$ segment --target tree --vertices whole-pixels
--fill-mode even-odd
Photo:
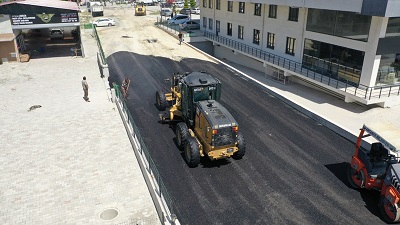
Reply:
[[[184,8],[186,9],[190,8],[189,4],[189,0],[185,0],[184,3]]]
[[[190,0],[190,7],[192,8],[196,8],[197,5],[196,0]]]

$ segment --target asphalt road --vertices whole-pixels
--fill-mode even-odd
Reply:
[[[110,81],[120,83],[122,77],[127,76],[133,81],[129,93],[128,106],[155,163],[176,206],[174,210],[182,224],[351,224],[382,223],[377,209],[378,193],[370,191],[358,191],[350,188],[346,179],[346,170],[354,148],[352,143],[270,95],[258,85],[238,75],[221,65],[194,59],[186,59],[180,62],[161,57],[147,56],[129,52],[117,52],[108,58],[110,69]],[[221,80],[223,84],[221,102],[235,117],[246,140],[247,151],[244,159],[235,161],[231,159],[212,162],[206,159],[196,168],[190,168],[186,165],[181,153],[175,144],[175,136],[172,129],[157,122],[159,112],[155,106],[155,92],[160,89],[168,90],[168,83],[163,82],[174,72],[197,71],[204,70]]]
[[[128,95],[128,107],[169,192],[173,199],[175,206],[173,210],[177,215],[181,223],[186,225],[239,224],[382,224],[377,206],[379,193],[370,191],[351,189],[346,179],[346,171],[354,149],[354,144],[288,106],[256,84],[218,64],[191,58],[186,58],[180,61],[164,57],[140,54],[134,51],[113,50],[118,29],[127,32],[130,21],[120,18],[119,25],[110,34],[114,33],[115,38],[102,38],[104,48],[109,55],[108,60],[110,73],[110,82],[121,83],[123,77],[128,77],[132,80]],[[155,106],[155,94],[158,89],[168,90],[168,83],[164,82],[174,72],[199,71],[205,70],[222,81],[222,93],[221,102],[231,113],[237,121],[246,141],[247,151],[243,159],[237,161],[232,159],[211,162],[205,158],[197,168],[188,168],[181,153],[176,146],[174,132],[169,126],[158,123],[159,112]],[[127,49],[131,46],[138,47],[137,43],[130,44],[128,38],[123,44]],[[133,22],[140,18],[132,18]],[[152,48],[157,49],[156,44]]]

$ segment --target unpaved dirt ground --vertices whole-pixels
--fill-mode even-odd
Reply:
[[[98,32],[101,37],[103,47],[106,55],[121,51],[134,52],[138,54],[166,57],[179,61],[183,59],[184,55],[188,55],[188,51],[190,51],[190,57],[197,58],[203,60],[209,61],[208,58],[194,50],[190,50],[189,48],[184,48],[184,54],[180,54],[182,51],[182,46],[180,46],[176,36],[173,36],[158,28],[153,24],[157,21],[159,6],[151,6],[147,7],[148,12],[146,16],[134,16],[134,8],[127,5],[112,7],[107,7],[105,11],[105,17],[110,17],[116,20],[116,27],[99,27]]]

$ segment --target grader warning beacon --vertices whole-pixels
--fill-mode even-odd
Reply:
[[[160,122],[174,125],[175,129],[176,139],[179,149],[184,151],[184,157],[187,164],[191,167],[196,167],[200,162],[200,158],[206,156],[212,160],[216,160],[231,157],[235,159],[241,159],[245,154],[245,141],[242,135],[239,131],[239,125],[230,113],[219,102],[221,94],[221,81],[204,72],[193,72],[184,74],[175,73],[172,75],[170,93],[165,93],[161,90],[156,92],[156,104],[159,110],[163,111],[169,108],[164,114],[160,114]]]

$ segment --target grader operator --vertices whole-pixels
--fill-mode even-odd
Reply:
[[[207,156],[212,160],[216,160],[231,157],[235,159],[241,159],[245,154],[245,142],[243,137],[239,130],[238,124],[231,114],[218,102],[221,94],[221,84],[219,80],[203,72],[194,72],[183,75],[176,73],[172,74],[170,93],[165,93],[162,91],[157,91],[156,96],[156,106],[162,111],[168,109],[164,114],[160,114],[160,122],[175,125],[175,130],[177,143],[180,150],[184,150],[185,161],[191,167],[196,167],[200,162],[200,158]]]

